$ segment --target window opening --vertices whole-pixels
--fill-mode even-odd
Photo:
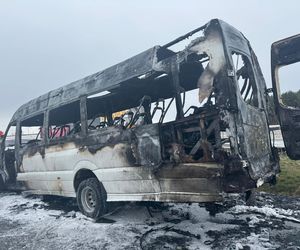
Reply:
[[[80,108],[80,105],[79,101],[74,102],[49,111],[49,119],[48,136],[50,140],[51,140],[68,137],[77,134],[81,132]]]
[[[5,150],[12,149],[14,149],[15,145],[16,130],[16,126],[12,125],[13,126],[10,126],[9,130],[5,139]]]
[[[176,98],[172,97],[174,98],[162,99],[160,99],[156,102],[152,104],[151,111],[152,122],[155,123],[164,123],[168,122],[173,121],[176,119],[177,111],[176,106],[176,102],[173,100]]]
[[[300,108],[300,90],[299,85],[296,80],[298,75],[300,71],[300,62],[295,63],[280,67],[278,71],[279,80],[280,84],[280,90],[282,91],[279,91],[279,86],[277,86],[279,94],[281,103],[287,106],[295,108]]]
[[[27,145],[29,144],[41,142],[44,137],[44,131],[43,126],[44,118],[44,114],[40,114],[38,115],[25,120],[21,121],[21,146]]]
[[[258,93],[254,76],[253,70],[250,62],[247,56],[241,54],[233,51],[232,55],[232,59],[234,66],[235,73],[238,84],[239,89],[241,96],[246,103],[252,106],[257,107],[258,107]]]

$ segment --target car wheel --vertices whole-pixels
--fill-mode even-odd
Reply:
[[[99,182],[97,178],[90,178],[81,182],[78,187],[77,192],[77,201],[80,211],[85,215],[96,220],[100,218],[104,213],[105,215],[107,205],[106,202],[107,197],[106,192],[102,184],[102,183]]]

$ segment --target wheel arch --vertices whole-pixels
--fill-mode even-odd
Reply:
[[[80,160],[82,161],[77,162],[73,170],[73,186],[76,193],[77,191],[77,189],[80,182],[87,178],[94,177],[98,179],[94,173],[93,171],[97,169],[97,166],[93,163],[89,161],[85,160]]]
[[[78,187],[80,183],[84,180],[85,180],[89,178],[96,178],[100,183],[100,181],[91,169],[85,168],[81,168],[83,169],[79,169],[74,176],[73,182],[73,186],[76,193],[78,188]]]

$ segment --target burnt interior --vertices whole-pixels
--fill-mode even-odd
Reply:
[[[170,108],[171,104],[175,105],[175,101],[176,97],[173,79],[170,74],[155,72],[150,73],[131,80],[119,87],[111,90],[104,96],[86,98],[88,127],[92,130],[121,125],[125,129],[129,129],[141,125],[157,123],[160,125],[160,133],[162,149],[162,157],[164,162],[170,162],[175,163],[184,162],[215,161],[219,156],[218,151],[222,143],[220,134],[220,130],[226,128],[220,128],[219,116],[215,104],[215,92],[210,95],[205,104],[195,103],[189,107],[189,101],[185,95],[187,91],[198,90],[197,82],[204,70],[204,66],[208,63],[209,58],[205,55],[190,54],[185,61],[180,65],[179,72],[179,85],[181,96],[182,107],[176,107],[176,110]],[[175,119],[171,121],[165,122],[167,113],[175,113]],[[114,113],[124,111],[122,117],[115,117]],[[183,117],[178,117],[178,109],[183,109]],[[99,117],[103,118],[97,124],[95,121]],[[154,120],[154,115],[158,115],[158,119]],[[144,120],[139,124],[137,120]],[[193,94],[197,96],[197,91]]]
[[[88,113],[88,120],[96,116],[104,116],[116,112],[139,106],[141,101],[144,96],[147,96],[152,104],[162,99],[174,98],[174,88],[171,76],[163,72],[155,72],[157,71],[132,79],[117,87],[109,90],[110,93],[103,96],[87,99]],[[179,75],[182,91],[182,92],[191,90],[197,88],[197,81],[204,69],[200,60],[201,57],[194,54],[189,56],[188,62],[181,65]]]

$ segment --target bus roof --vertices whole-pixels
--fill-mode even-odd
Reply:
[[[128,88],[132,82],[136,82],[139,77],[154,75],[158,76],[163,73],[167,73],[161,68],[157,67],[158,62],[178,54],[168,48],[179,42],[200,31],[204,31],[209,27],[211,23],[216,24],[222,29],[226,29],[226,32],[230,31],[236,35],[236,37],[242,37],[241,33],[226,23],[215,18],[206,24],[178,38],[163,46],[155,46],[145,51],[122,62],[103,70],[49,92],[24,104],[16,111],[11,120],[10,123],[14,123],[16,120],[30,117],[49,109],[78,100],[82,96],[89,96],[104,91],[113,91],[118,88],[126,86]],[[165,87],[166,95],[167,99],[167,90]],[[163,84],[168,84],[165,80]],[[161,82],[158,86],[162,86]],[[153,92],[158,92],[158,89]]]

